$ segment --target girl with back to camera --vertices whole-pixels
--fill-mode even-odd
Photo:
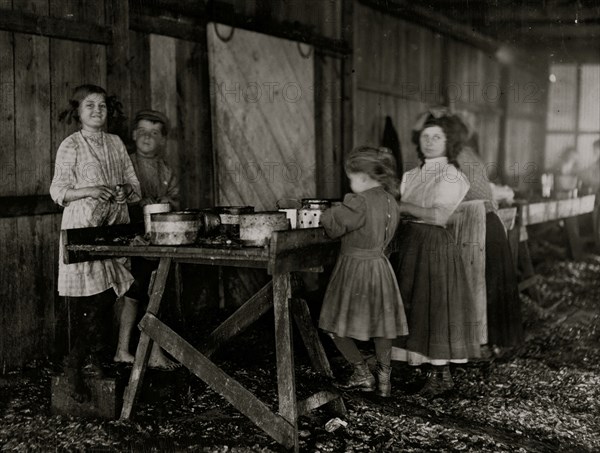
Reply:
[[[456,157],[462,148],[461,131],[456,122],[447,117],[428,119],[419,132],[419,144],[417,150],[422,165],[405,173],[402,178],[400,211],[405,216],[409,216],[410,220],[401,223],[398,233],[398,252],[392,259],[402,296],[407,306],[409,336],[394,342],[393,358],[414,365],[428,363],[432,365],[432,370],[421,393],[427,396],[434,396],[450,389],[453,385],[448,363],[465,363],[469,358],[480,357],[480,348],[478,341],[475,303],[469,289],[461,256],[452,236],[446,229],[448,219],[465,196],[470,186],[466,176],[457,168]]]
[[[361,147],[352,151],[346,160],[345,169],[353,194],[347,194],[342,204],[328,209],[321,217],[321,222],[327,234],[333,238],[341,237],[341,249],[326,292],[318,326],[329,333],[340,352],[353,367],[353,373],[347,381],[340,384],[341,388],[374,391],[377,383],[377,394],[386,397],[391,395],[390,372],[392,339],[407,334],[406,319],[398,285],[392,267],[383,252],[395,234],[400,215],[397,199],[399,192],[399,181],[396,176],[396,162],[390,151],[384,148]],[[377,381],[369,369],[353,339],[363,341],[374,339],[377,362]]]
[[[54,201],[65,208],[62,217],[61,229],[93,227],[116,224],[129,223],[127,202],[140,200],[140,186],[124,144],[119,137],[103,131],[108,116],[113,113],[104,89],[94,85],[83,85],[76,88],[67,109],[60,117],[77,120],[81,128],[66,138],[60,145],[55,160],[55,173],[50,188],[50,193]],[[112,308],[116,298],[130,292],[134,279],[125,266],[125,259],[114,258],[70,264],[64,264],[61,236],[58,282],[59,295],[72,298],[72,308],[79,326],[73,330],[72,350],[64,362],[68,379],[74,386],[74,398],[83,401],[90,398],[90,389],[86,387],[83,378],[84,370],[96,374],[102,374],[100,352],[107,346],[112,317]]]

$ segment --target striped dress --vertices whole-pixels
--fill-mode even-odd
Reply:
[[[56,155],[54,177],[50,187],[50,195],[55,202],[64,207],[61,225],[61,229],[82,228],[116,224],[129,223],[127,205],[93,199],[89,197],[70,202],[64,200],[67,190],[104,185],[113,188],[118,184],[130,184],[134,190],[128,201],[136,201],[140,199],[140,186],[130,159],[123,143],[118,136],[102,132],[94,133],[79,131],[66,138],[60,145]],[[60,243],[58,289],[59,295],[75,297],[89,296],[101,293],[112,287],[117,296],[122,296],[135,280],[125,266],[126,258],[118,258],[70,264],[63,263],[63,245],[61,236]]]

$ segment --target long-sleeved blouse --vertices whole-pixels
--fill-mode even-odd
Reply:
[[[444,226],[450,216],[464,198],[469,189],[470,185],[465,175],[448,161],[447,157],[426,159],[423,166],[414,168],[403,174],[401,185],[402,202],[408,203],[425,208],[434,208],[434,219],[433,224]]]

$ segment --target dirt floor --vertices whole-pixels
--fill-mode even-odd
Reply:
[[[456,389],[446,397],[428,400],[412,394],[424,380],[424,371],[395,363],[393,373],[393,397],[384,401],[368,394],[344,393],[348,414],[342,419],[349,424],[329,433],[324,426],[334,415],[322,409],[300,419],[300,451],[320,452],[385,451],[600,451],[600,255],[591,255],[579,263],[564,259],[564,250],[543,242],[533,245],[532,249],[541,278],[539,303],[522,294],[527,337],[522,347],[503,356],[454,368]],[[25,369],[0,376],[0,450],[5,451],[90,451],[101,452],[134,451],[269,452],[282,450],[277,444],[195,377],[183,370],[172,372],[149,372],[137,413],[132,421],[82,419],[50,414],[50,378],[57,368],[51,363],[33,363]],[[275,363],[268,319],[233,342],[214,359],[271,407],[276,407]],[[322,384],[322,379],[311,372],[304,354],[300,349],[296,361],[299,397]],[[327,343],[335,373],[341,375],[349,371]],[[114,374],[124,380],[128,370],[115,368]]]

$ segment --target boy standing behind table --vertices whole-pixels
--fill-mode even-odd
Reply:
[[[148,204],[169,202],[173,210],[179,209],[179,183],[178,178],[163,158],[163,152],[169,130],[169,121],[163,113],[153,110],[142,110],[137,113],[134,120],[133,138],[136,144],[136,152],[130,156],[138,178],[141,184],[142,198],[139,205],[143,207]]]
[[[163,152],[169,130],[169,120],[163,113],[153,110],[142,110],[137,113],[134,120],[133,138],[136,145],[136,152],[130,156],[136,174],[140,182],[142,197],[140,202],[129,206],[132,221],[141,220],[143,205],[168,202],[173,210],[177,210],[179,206],[179,183],[175,174],[163,158]],[[114,358],[115,362],[133,363],[134,357],[129,351],[129,346],[131,334],[138,310],[138,300],[124,296],[120,319],[118,345]],[[131,263],[131,271],[139,288],[139,297],[145,306],[148,302],[147,292],[152,272],[157,268],[158,262],[134,257]],[[165,370],[171,370],[179,366],[167,358],[155,343],[149,361],[149,367]]]

